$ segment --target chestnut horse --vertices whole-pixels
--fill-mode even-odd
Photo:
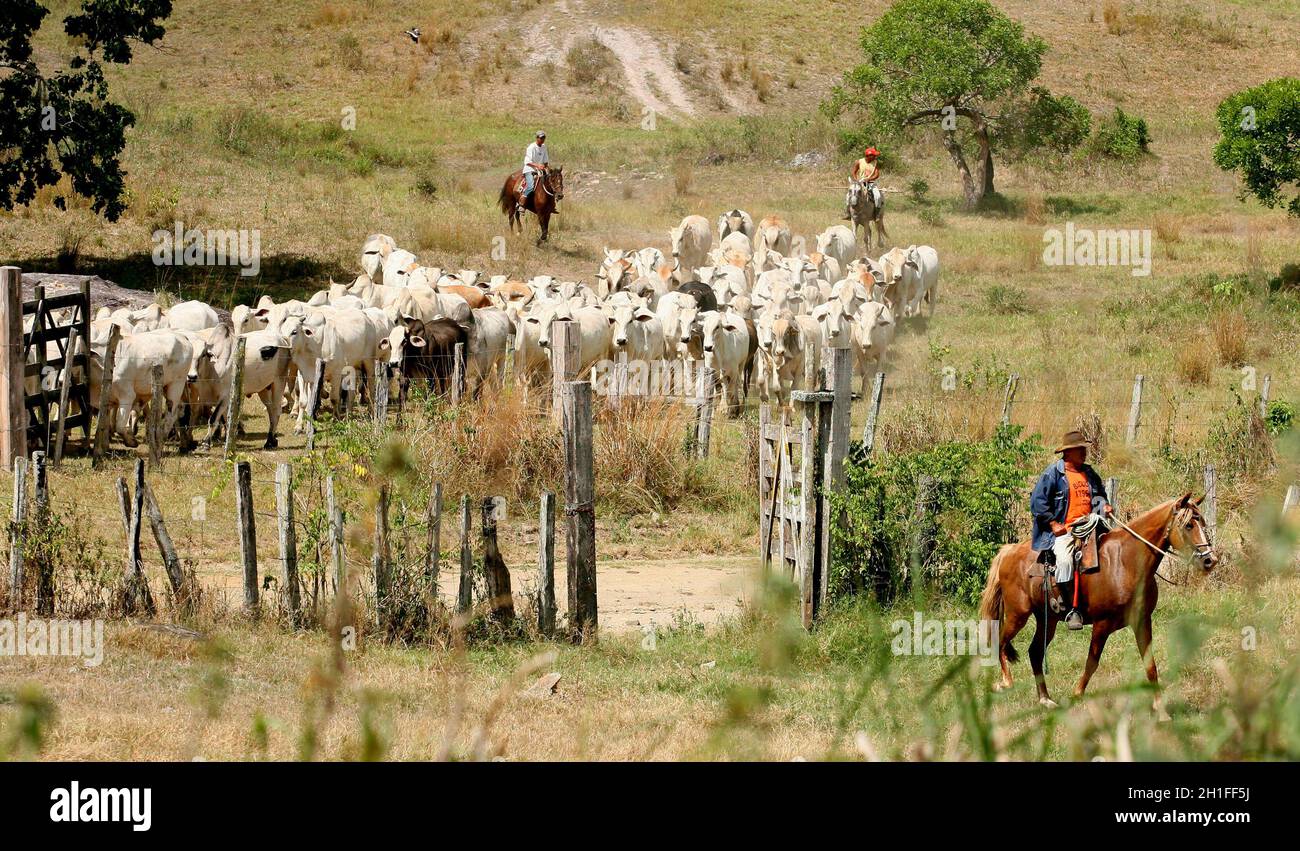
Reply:
[[[540,235],[537,241],[538,246],[548,239],[550,218],[564,194],[562,166],[553,166],[536,175],[533,191],[523,209],[533,212],[538,218],[540,226]],[[519,199],[522,194],[524,184],[522,170],[513,173],[507,178],[499,195],[498,201],[501,209],[508,217],[512,232],[517,227],[522,231],[519,210]]]
[[[1075,581],[1079,582],[1079,611],[1086,623],[1092,623],[1091,643],[1084,671],[1073,692],[1081,697],[1095,671],[1110,633],[1131,626],[1150,681],[1158,689],[1153,708],[1162,719],[1167,718],[1159,697],[1157,671],[1152,650],[1152,615],[1159,594],[1155,576],[1165,553],[1192,550],[1197,563],[1208,573],[1218,561],[1196,500],[1189,493],[1148,510],[1129,523],[1132,533],[1118,525],[1098,540],[1099,571],[1075,570]],[[999,652],[1002,676],[994,690],[1003,691],[1013,685],[1009,666],[1018,656],[1011,642],[1032,614],[1037,627],[1028,651],[1041,705],[1052,708],[1058,705],[1050,699],[1043,674],[1044,652],[1064,614],[1045,610],[1042,567],[1027,541],[1003,546],[993,561],[980,605],[980,619],[1000,622]],[[1069,584],[1061,592],[1068,602],[1073,592]],[[1032,567],[1038,575],[1030,577]]]

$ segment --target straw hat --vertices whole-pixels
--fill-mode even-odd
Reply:
[[[1088,448],[1088,444],[1081,432],[1076,430],[1065,432],[1062,439],[1062,444],[1053,451],[1056,453],[1061,453],[1068,449],[1077,448]]]

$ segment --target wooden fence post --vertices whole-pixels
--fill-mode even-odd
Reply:
[[[301,624],[301,600],[298,571],[296,532],[294,520],[292,467],[290,463],[282,462],[277,464],[275,477],[279,546],[282,569],[281,586],[282,593],[286,594],[291,622],[295,628]]]
[[[865,427],[863,433],[863,441],[865,450],[869,453],[873,450],[876,430],[885,380],[885,372],[877,372],[874,379]]]
[[[468,613],[472,607],[473,575],[473,556],[470,542],[471,524],[470,499],[466,493],[462,497],[460,505],[460,571],[457,604],[457,613]]]
[[[1144,382],[1144,375],[1138,374],[1135,378],[1132,394],[1131,404],[1126,436],[1126,444],[1131,445],[1135,443],[1138,435]]]
[[[126,590],[123,601],[124,612],[129,616],[141,612],[149,616],[155,614],[155,607],[143,568],[140,539],[144,511],[145,459],[137,459],[135,464],[134,491],[130,498],[130,514],[127,535],[127,567]]]
[[[429,585],[429,593],[435,601],[438,597],[438,579],[440,562],[442,495],[442,483],[434,483],[426,514],[426,542],[425,575]]]
[[[497,507],[504,499],[497,497],[485,497],[481,505],[481,531],[484,548],[484,569],[489,608],[489,617],[497,623],[503,625],[513,623],[515,615],[509,571],[500,553],[497,538]]]
[[[0,462],[6,469],[12,466],[15,458],[26,456],[25,353],[22,312],[22,296],[21,269],[13,266],[0,267],[0,385],[0,449]]]
[[[103,361],[100,398],[96,402],[98,407],[92,456],[92,467],[98,467],[107,450],[109,442],[109,423],[114,417],[114,412],[110,410],[111,400],[111,379],[115,366],[116,349],[121,339],[121,331],[117,324],[111,325]]]
[[[800,415],[801,455],[802,459],[799,486],[801,509],[800,547],[797,556],[799,571],[796,580],[799,588],[801,620],[806,629],[811,628],[816,618],[820,601],[820,592],[817,585],[821,538],[819,523],[821,512],[820,492],[824,467],[821,457],[827,442],[829,422],[823,424],[819,416],[820,402],[833,400],[833,394],[815,390],[796,390],[790,395]]]
[[[316,428],[316,422],[320,408],[324,377],[324,361],[316,358],[316,377],[309,390],[309,397],[307,409],[306,436],[305,448],[309,451],[315,450]]]
[[[46,452],[37,450],[31,454],[30,464],[34,501],[31,515],[32,529],[44,529],[48,520],[49,502],[47,458]],[[36,577],[36,610],[39,615],[50,616],[54,614],[54,567],[47,552],[42,550],[36,553],[33,561]]]
[[[59,421],[52,449],[53,463],[57,469],[61,464],[66,434],[67,413],[69,404],[70,389],[74,379],[73,372],[80,340],[78,330],[75,326],[70,330],[66,346],[59,395]]]
[[[235,464],[236,505],[240,553],[243,573],[244,608],[248,614],[256,616],[259,608],[259,599],[255,520],[252,494],[251,469],[249,462],[243,461]],[[234,422],[228,422],[228,437],[234,427]]]
[[[705,367],[700,370],[697,388],[696,413],[695,453],[697,458],[707,458],[709,454],[715,390],[717,382],[715,369],[709,367]]]
[[[1266,418],[1271,388],[1271,375],[1265,375],[1263,379],[1261,389],[1259,401],[1259,409],[1261,418]]]
[[[235,353],[235,368],[232,374],[230,396],[227,408],[226,427],[227,427],[225,453],[226,458],[232,458],[237,444],[236,436],[239,429],[242,409],[244,366],[247,342],[245,337],[241,336],[237,338]],[[253,597],[252,606],[257,603],[255,590]],[[248,598],[246,589],[245,600],[247,606]]]
[[[376,612],[378,624],[381,629],[387,627],[390,619],[391,587],[391,558],[389,540],[389,516],[390,486],[385,482],[379,486],[375,509],[374,551],[372,555],[372,564],[376,593]]]
[[[598,621],[593,463],[591,383],[583,381],[571,381],[564,384],[562,412],[566,473],[565,477],[568,608],[572,641],[596,640]]]
[[[373,381],[372,394],[374,406],[374,416],[376,423],[382,426],[386,423],[389,394],[390,375],[388,362],[381,359],[375,359],[373,366]]]
[[[1008,378],[1004,393],[1004,399],[1000,421],[1002,425],[1008,425],[1011,420],[1011,414],[1015,396],[1020,376],[1016,373],[1012,373]]]
[[[332,474],[326,478],[326,489],[327,507],[330,535],[330,552],[335,580],[336,594],[343,594],[346,590],[346,574],[344,528],[343,514],[337,504],[334,478]]]
[[[1205,494],[1201,509],[1208,528],[1210,543],[1214,543],[1217,537],[1217,480],[1215,468],[1212,464],[1207,464],[1204,471]]]
[[[1117,494],[1118,492],[1118,480],[1114,477],[1108,477],[1105,482],[1105,488],[1109,502],[1116,516],[1119,516],[1120,507]]]
[[[23,544],[27,499],[26,476],[28,459],[24,456],[20,455],[12,459],[13,475],[13,495],[12,518],[9,534],[10,558],[10,609],[16,610],[21,608],[24,580],[24,559]]]
[[[832,525],[836,521],[832,511],[830,494],[842,489],[845,476],[844,463],[848,451],[852,397],[852,369],[851,351],[846,348],[828,348],[822,353],[826,377],[822,388],[834,394],[830,403],[821,402],[819,416],[830,421],[820,426],[827,439],[824,460],[825,468],[822,474],[820,552],[815,579],[818,597],[818,612],[823,611],[829,600],[829,585],[832,551]]]
[[[579,341],[577,330],[572,320],[553,320],[551,328],[552,405],[554,421],[558,424],[562,422],[563,397],[564,387],[566,383],[574,380],[578,371]]]
[[[177,610],[183,618],[193,614],[193,600],[190,585],[185,575],[173,542],[166,528],[163,515],[150,486],[146,483],[144,487],[144,503],[149,519],[153,535],[162,557]]]
[[[1282,512],[1284,516],[1291,510],[1300,507],[1300,484],[1290,484],[1285,494],[1282,506]]]
[[[455,405],[460,403],[465,387],[465,364],[466,352],[464,343],[456,343],[454,349],[451,394],[451,404]]]
[[[910,571],[914,582],[924,577],[924,569],[929,560],[934,548],[935,532],[933,513],[934,491],[934,478],[923,473],[918,480],[914,513],[915,525],[909,562],[904,569]]]
[[[543,491],[540,498],[539,526],[538,597],[537,607],[538,629],[542,636],[549,638],[554,634],[556,617],[554,565],[555,493],[548,491]]]
[[[146,430],[150,469],[157,470],[162,467],[162,446],[163,436],[161,432],[167,402],[163,387],[163,368],[161,364],[155,364],[150,368],[151,386],[151,398],[149,403]]]

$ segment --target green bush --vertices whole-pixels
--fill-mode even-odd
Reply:
[[[918,577],[964,602],[974,602],[982,590],[992,558],[1000,546],[1015,539],[1016,518],[1027,511],[1027,477],[1032,473],[1031,462],[1042,451],[1036,435],[1022,439],[1020,426],[1003,426],[986,441],[946,441],[923,451],[865,456],[857,450],[846,463],[846,487],[831,497],[835,517],[831,588],[835,594],[867,591],[887,603]],[[929,511],[917,512],[918,490],[923,477],[929,477],[928,497]],[[933,540],[933,547],[917,546],[918,541]]]
[[[1269,434],[1276,436],[1288,431],[1294,426],[1297,416],[1296,407],[1289,402],[1280,399],[1269,402],[1264,418]]]
[[[1113,115],[1098,122],[1092,141],[1092,147],[1095,153],[1114,159],[1125,161],[1135,160],[1149,152],[1150,137],[1147,125],[1143,118],[1129,115],[1117,107]]]

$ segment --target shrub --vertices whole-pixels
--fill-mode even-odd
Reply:
[[[617,61],[612,52],[595,37],[578,40],[569,50],[566,56],[567,70],[566,80],[569,85],[596,88],[601,88],[614,85],[616,79],[615,72]]]
[[[831,578],[834,593],[869,591],[885,602],[900,593],[912,579],[921,578],[965,602],[974,602],[983,588],[991,560],[1001,545],[1015,539],[1016,517],[1025,510],[1026,486],[1031,461],[1042,450],[1036,437],[1021,438],[1021,427],[1007,424],[985,441],[950,440],[916,451],[865,456],[855,451],[846,463],[846,487],[830,497],[838,520],[833,529],[835,543]],[[922,477],[930,477],[926,493],[930,509],[917,512],[918,492]],[[913,543],[932,536],[933,548],[925,555]]]
[[[1269,435],[1277,436],[1293,428],[1297,417],[1296,407],[1289,402],[1282,400],[1273,400],[1268,403],[1264,419]]]
[[[1149,152],[1150,134],[1144,118],[1129,115],[1117,106],[1113,115],[1098,122],[1091,144],[1092,150],[1097,154],[1117,160],[1130,161],[1136,160]]]
[[[1002,315],[1019,315],[1031,312],[1026,299],[1026,294],[1018,288],[997,284],[986,289],[984,295],[986,305],[991,312]]]
[[[1212,319],[1213,337],[1220,361],[1223,365],[1235,368],[1242,366],[1246,362],[1249,328],[1245,315],[1238,309],[1219,310]]]

